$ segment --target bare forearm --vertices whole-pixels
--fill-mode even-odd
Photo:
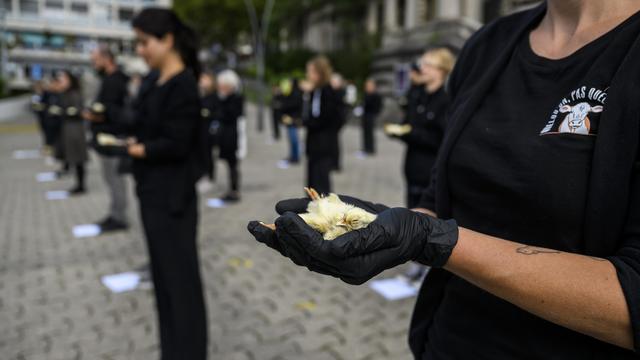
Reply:
[[[547,249],[527,246],[478,233],[467,229],[460,228],[460,238],[445,268],[481,288],[525,310],[559,325],[604,341],[629,349],[633,348],[632,333],[627,305],[613,265],[607,260]]]

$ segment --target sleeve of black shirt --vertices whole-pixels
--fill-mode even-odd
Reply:
[[[640,353],[640,157],[636,162],[632,179],[632,184],[629,210],[624,232],[622,245],[614,256],[607,258],[612,262],[616,269],[618,278],[622,287],[627,303],[630,315],[634,338],[635,349],[636,353]]]
[[[199,98],[196,86],[192,86],[187,82],[178,82],[172,91],[171,95],[167,97],[167,103],[162,107],[166,109],[166,115],[163,119],[161,126],[161,132],[158,137],[144,142],[146,157],[150,160],[177,160],[184,159],[188,154],[191,148],[194,137],[195,129],[200,121],[200,109]],[[154,106],[160,106],[158,103]]]

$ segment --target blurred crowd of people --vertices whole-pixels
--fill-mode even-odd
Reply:
[[[96,98],[85,100],[77,75],[67,70],[58,71],[53,77],[35,84],[32,106],[40,125],[44,151],[59,162],[58,177],[74,171],[76,182],[69,194],[80,195],[87,193],[86,176],[90,149],[94,149],[111,202],[105,217],[96,221],[103,233],[126,230],[129,226],[127,176],[133,175],[150,257],[149,271],[153,280],[159,317],[162,359],[204,359],[206,355],[206,313],[200,276],[196,243],[198,215],[197,204],[198,192],[207,191],[217,179],[216,165],[221,159],[227,167],[228,187],[221,200],[230,204],[241,200],[241,167],[245,106],[241,79],[237,73],[228,69],[216,73],[202,68],[198,60],[196,34],[170,10],[149,8],[139,13],[133,21],[137,42],[136,52],[149,66],[149,74],[127,74],[119,67],[116,55],[106,46],[97,47],[90,57],[101,82]],[[298,165],[306,157],[306,186],[326,194],[334,191],[330,174],[342,169],[341,131],[350,118],[360,118],[361,138],[360,157],[373,157],[376,153],[376,131],[384,103],[373,77],[365,80],[361,97],[355,84],[334,71],[328,57],[318,56],[308,60],[304,79],[285,78],[273,87],[271,106],[273,138],[278,141],[284,133],[288,142],[288,152],[279,164],[280,168]],[[430,181],[430,169],[443,136],[447,96],[442,88],[455,60],[449,49],[440,48],[428,51],[416,62],[411,73],[411,87],[403,100],[403,121],[386,123],[383,128],[387,135],[406,144],[404,173],[407,183],[407,207],[414,207]],[[422,276],[424,271],[419,269],[412,276]],[[302,131],[306,137],[304,142],[299,138]],[[208,187],[201,188],[203,178]]]

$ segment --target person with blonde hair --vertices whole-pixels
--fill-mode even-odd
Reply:
[[[338,134],[340,127],[340,100],[331,86],[332,68],[328,59],[322,55],[312,59],[307,63],[306,74],[308,84],[304,89],[303,102],[302,121],[307,130],[306,146],[307,162],[307,186],[314,188],[321,193],[327,194],[332,191],[330,179],[330,175],[338,155]]]
[[[411,208],[417,205],[422,195],[430,183],[431,175],[431,169],[435,162],[438,150],[444,134],[445,124],[445,115],[449,102],[444,87],[446,80],[454,65],[455,59],[451,51],[445,48],[436,48],[426,51],[418,61],[420,87],[415,88],[414,100],[410,103],[403,122],[404,126],[402,132],[394,132],[389,135],[404,142],[407,146],[405,155],[404,172],[407,185],[406,192],[407,206]]]

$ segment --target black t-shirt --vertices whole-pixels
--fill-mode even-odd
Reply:
[[[612,39],[625,26],[640,21],[640,15],[636,14],[611,31],[563,59],[551,60],[535,55],[530,46],[528,36],[522,38],[508,63],[460,136],[450,154],[448,170],[452,215],[461,226],[486,234],[526,244],[579,253],[584,251],[583,224],[594,144],[597,137],[600,115],[605,105],[612,69],[593,68],[597,58],[608,51]],[[548,322],[488,293],[458,277],[452,276],[445,289],[444,296],[428,332],[426,359],[590,359],[597,340]]]

